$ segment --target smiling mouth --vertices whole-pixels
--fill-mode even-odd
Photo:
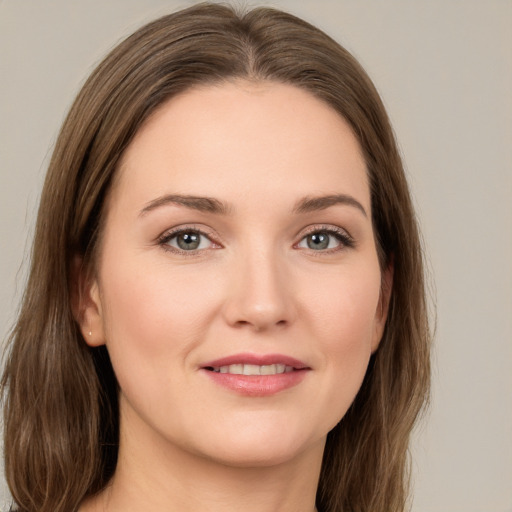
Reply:
[[[204,363],[200,368],[215,384],[225,388],[238,395],[249,397],[268,397],[294,387],[301,383],[312,368],[298,359],[282,354],[265,354],[261,355],[248,353],[232,355]]]
[[[287,373],[290,373],[297,370],[295,367],[282,364],[259,365],[251,364],[230,364],[232,365],[216,366],[211,366],[205,367],[206,370],[217,373],[238,375],[255,376],[275,375]]]

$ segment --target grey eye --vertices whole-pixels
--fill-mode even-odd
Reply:
[[[333,233],[326,231],[320,231],[309,234],[302,239],[298,245],[300,247],[318,251],[335,248],[340,246],[341,242],[339,238]]]
[[[211,241],[207,237],[201,233],[197,231],[188,230],[177,233],[168,239],[167,244],[178,249],[185,251],[191,251],[203,249],[207,248],[211,245]]]
[[[330,235],[326,233],[315,233],[307,236],[307,244],[310,249],[320,250],[328,248],[330,239]]]
[[[177,245],[178,245],[180,249],[187,250],[193,250],[198,248],[200,244],[200,235],[196,233],[183,233],[176,236]]]

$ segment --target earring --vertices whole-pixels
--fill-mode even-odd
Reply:
[[[92,331],[89,331],[88,335],[89,333],[89,336],[92,336]]]

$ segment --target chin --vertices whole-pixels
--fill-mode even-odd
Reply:
[[[239,449],[232,449],[226,450],[220,453],[211,454],[209,458],[217,463],[226,466],[237,468],[260,468],[280,466],[295,461],[305,450],[305,448],[292,450],[283,449],[273,450],[259,446],[245,447]]]
[[[304,432],[290,431],[290,424],[286,427],[277,429],[268,428],[248,428],[227,432],[216,442],[210,443],[208,447],[203,453],[210,459],[227,466],[238,467],[270,467],[288,463],[295,460],[311,450],[318,450],[323,453],[326,435]]]

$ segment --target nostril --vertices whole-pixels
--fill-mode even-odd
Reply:
[[[223,309],[224,316],[230,326],[237,328],[250,328],[256,331],[263,331],[269,329],[277,328],[282,329],[294,322],[295,314],[295,308],[293,303],[293,299],[288,296],[270,296],[268,291],[265,295],[257,290],[247,289],[247,287],[242,291],[239,290],[230,297],[225,303]]]
[[[287,326],[289,322],[285,319],[274,322],[270,321],[264,321],[261,319],[254,320],[256,321],[240,320],[236,321],[233,325],[239,328],[251,327],[257,331],[261,331],[269,329],[273,326],[278,327],[283,327]]]

